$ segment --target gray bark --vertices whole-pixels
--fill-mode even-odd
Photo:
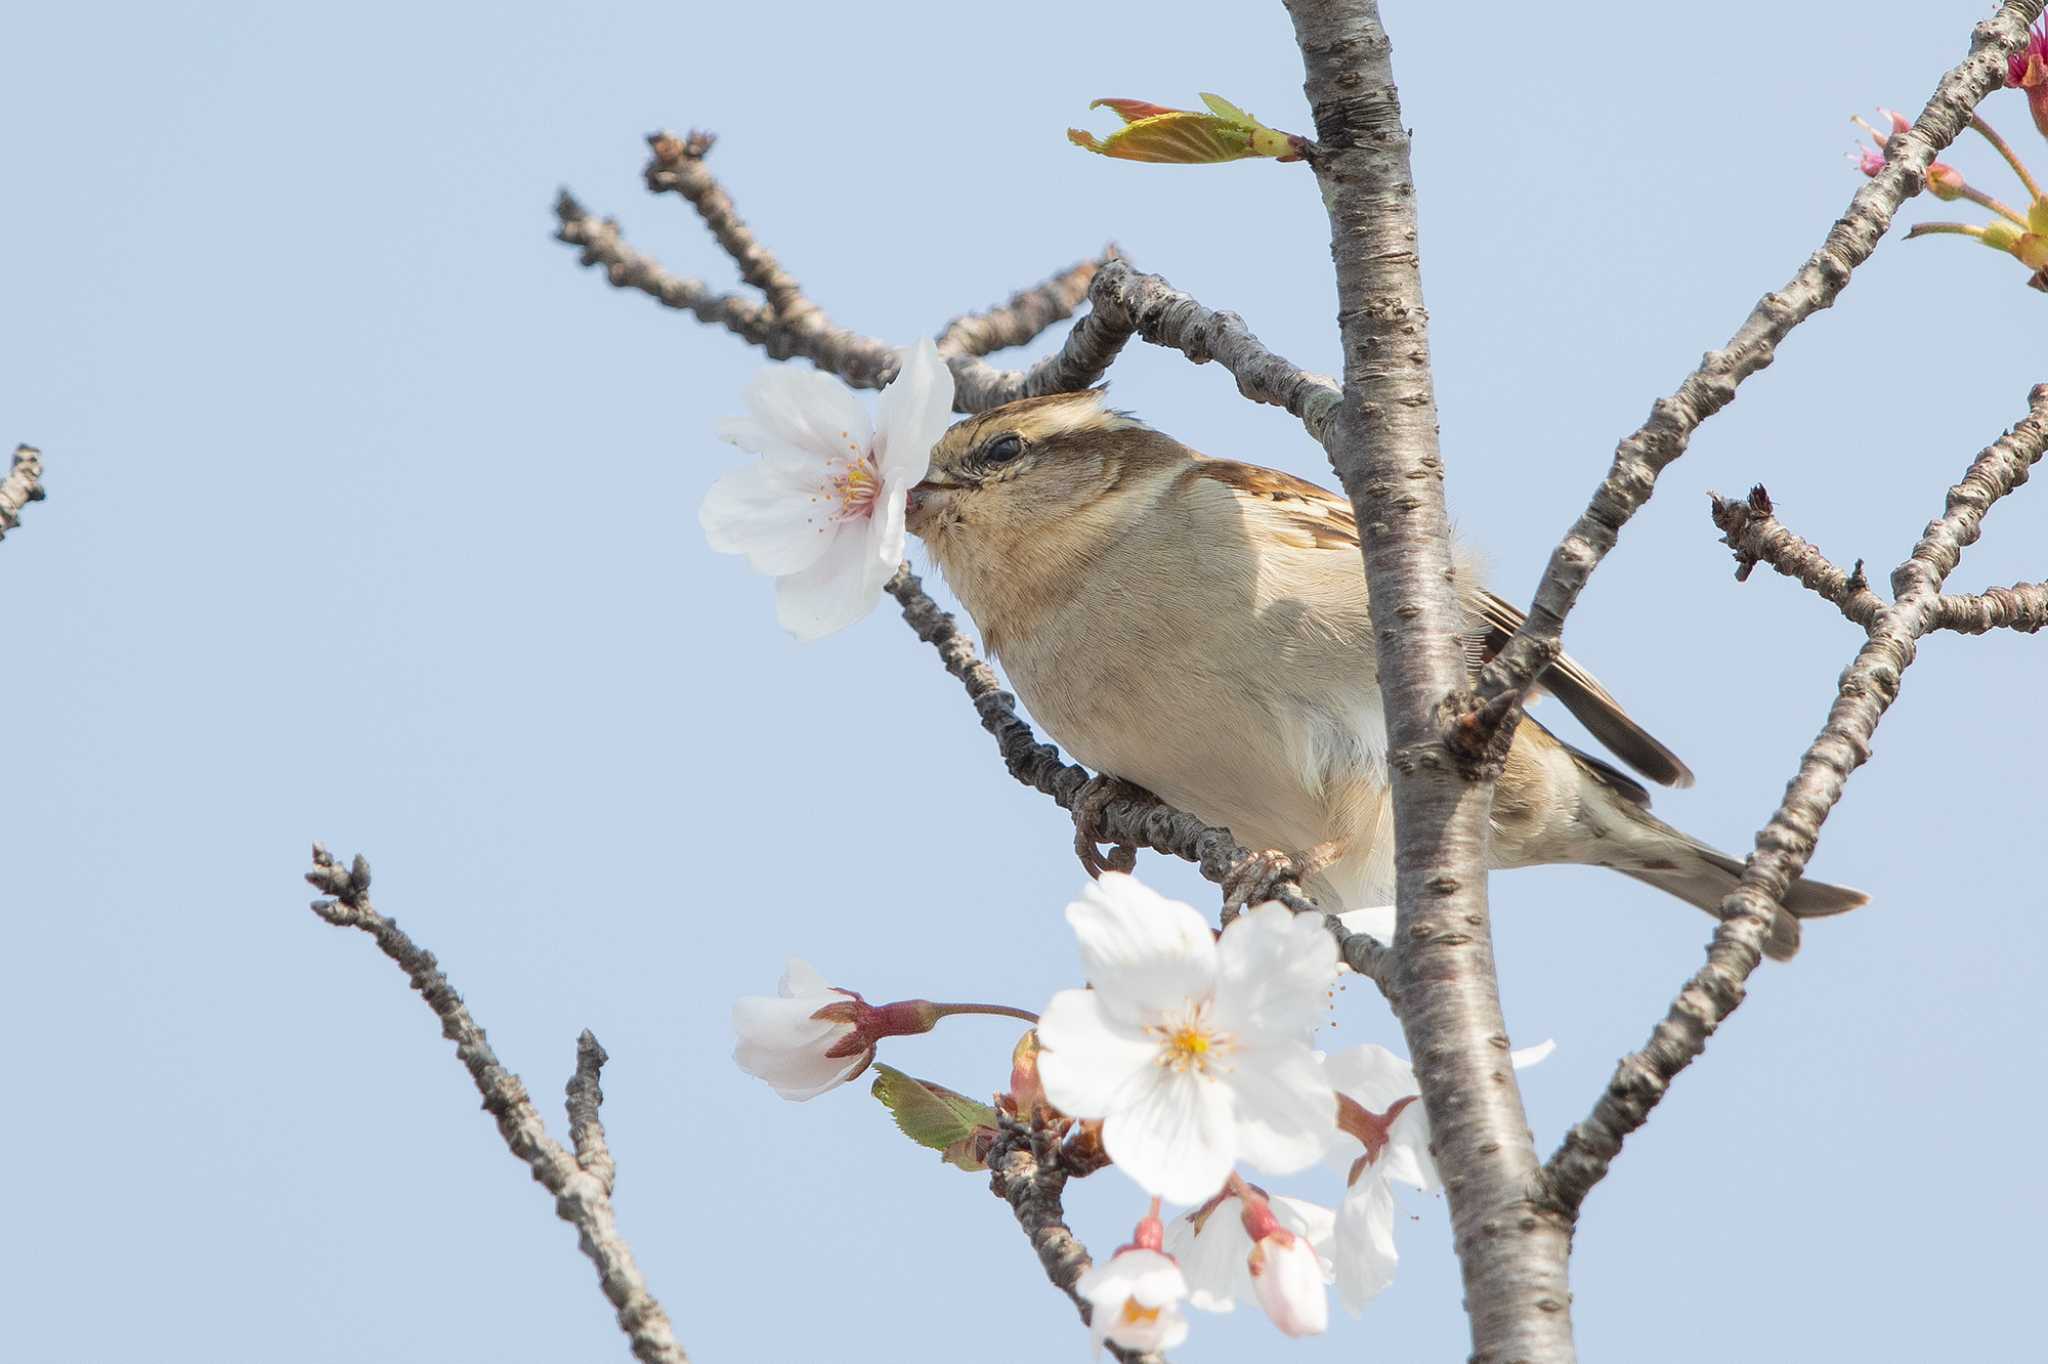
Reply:
[[[1461,763],[1443,740],[1449,701],[1467,688],[1466,662],[1458,640],[1464,613],[1455,589],[1419,266],[1414,187],[1386,33],[1370,0],[1289,0],[1319,140],[1310,154],[1330,216],[1344,359],[1344,398],[1326,446],[1360,524],[1387,726],[1395,818],[1397,885],[1396,998],[1433,1131],[1463,1277],[1475,1361],[1569,1361],[1574,1359],[1568,1282],[1569,1225],[1540,1195],[1540,1167],[1514,1076],[1495,975],[1485,879],[1493,774]]]

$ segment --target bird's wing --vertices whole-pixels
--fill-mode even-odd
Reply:
[[[1568,655],[1561,654],[1538,678],[1538,683],[1553,694],[1603,744],[1636,771],[1661,784],[1683,788],[1693,785],[1693,773],[1679,758],[1635,722],[1594,677]],[[1499,651],[1523,622],[1525,613],[1489,590],[1473,589],[1467,593],[1466,605],[1480,627],[1467,637],[1469,657],[1481,665]]]
[[[1247,506],[1258,508],[1267,531],[1298,550],[1331,549],[1357,555],[1360,541],[1352,508],[1346,500],[1318,486],[1282,472],[1235,461],[1203,457],[1196,462],[1192,474],[1229,486]],[[1576,660],[1561,654],[1537,679],[1539,685],[1552,693],[1594,736],[1632,768],[1658,783],[1682,788],[1693,785],[1693,773],[1674,753],[1640,727]],[[1472,627],[1466,636],[1467,657],[1475,670],[1501,649],[1525,618],[1519,609],[1490,591],[1474,588],[1467,592],[1466,605]]]

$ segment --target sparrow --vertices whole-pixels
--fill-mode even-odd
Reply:
[[[1106,403],[1100,389],[1025,399],[956,422],[935,445],[926,478],[911,489],[906,518],[1033,716],[1078,761],[1229,830],[1245,846],[1282,852],[1309,871],[1303,886],[1325,907],[1359,908],[1392,902],[1394,875],[1387,742],[1357,524],[1348,500],[1281,471],[1201,454]],[[1493,869],[1566,862],[1610,867],[1713,914],[1740,877],[1741,863],[1654,817],[1644,785],[1524,716],[1497,782],[1488,854]],[[1538,680],[1600,743],[1641,776],[1669,787],[1691,786],[1693,774],[1572,658],[1561,655]],[[1474,556],[1462,546],[1455,552],[1468,665],[1474,673],[1522,623],[1522,612],[1479,584]],[[1789,959],[1800,943],[1799,919],[1844,912],[1868,901],[1862,892],[1804,879],[1791,885],[1765,944],[1770,957]]]

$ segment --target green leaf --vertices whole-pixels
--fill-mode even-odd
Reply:
[[[912,1077],[892,1067],[876,1063],[872,1093],[890,1111],[897,1127],[918,1144],[940,1151],[945,1162],[969,1171],[984,1168],[975,1153],[976,1129],[995,1130],[998,1116],[993,1108],[938,1085]]]
[[[1264,157],[1285,161],[1301,160],[1307,145],[1304,139],[1265,126],[1248,113],[1220,96],[1205,93],[1201,97],[1211,113],[1178,110],[1133,99],[1097,99],[1089,107],[1109,107],[1126,125],[1099,139],[1084,130],[1068,129],[1068,139],[1083,148],[1109,157],[1164,164],[1200,164]]]

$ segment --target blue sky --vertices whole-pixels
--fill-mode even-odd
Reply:
[[[760,358],[581,269],[552,237],[551,198],[565,184],[678,272],[731,275],[684,205],[640,188],[644,132],[700,124],[723,135],[713,163],[746,215],[821,303],[851,327],[904,342],[1110,241],[1313,369],[1338,368],[1324,210],[1301,166],[1141,167],[1084,156],[1062,137],[1098,94],[1183,103],[1212,88],[1283,129],[1309,126],[1285,13],[1045,3],[1002,7],[16,5],[0,23],[12,68],[0,167],[16,198],[1,222],[0,436],[45,448],[50,494],[0,546],[0,889],[11,924],[0,989],[13,1106],[0,1154],[17,1173],[0,1287],[12,1358],[507,1360],[624,1357],[588,1262],[499,1140],[429,1015],[367,941],[315,921],[300,877],[311,838],[374,860],[379,904],[432,949],[553,1119],[581,1027],[602,1038],[621,1222],[695,1358],[896,1358],[994,1334],[1005,1354],[1082,1352],[1085,1340],[999,1202],[899,1137],[860,1088],[789,1106],[730,1065],[729,1000],[769,989],[790,951],[873,999],[921,995],[1039,1005],[1078,974],[1059,910],[1081,882],[1063,814],[1007,778],[953,682],[889,615],[810,647],[780,635],[766,582],[704,547],[695,507],[734,454],[712,435]],[[2036,1277],[2039,962],[2040,640],[1931,639],[1821,844],[1817,874],[1872,891],[1872,908],[1813,928],[1794,967],[1765,966],[1743,1008],[1587,1203],[1573,1273],[1587,1359],[2014,1354]],[[1831,5],[1459,7],[1387,4],[1415,161],[1452,512],[1519,601],[1624,433],[1813,248],[1854,189],[1849,113],[1923,101],[1982,11],[1948,0],[1849,28]],[[1700,777],[1657,808],[1694,834],[1742,851],[1817,728],[1859,632],[1781,579],[1734,584],[1703,495],[1767,482],[1786,521],[1837,557],[1888,569],[2043,372],[2038,297],[2008,258],[1945,240],[1894,242],[1704,430],[1589,589],[1567,643]],[[1698,963],[1708,920],[1611,873],[1549,868],[1494,879],[1506,1007],[1517,1043],[1559,1042],[1523,1083],[1539,1147],[1549,1151]],[[1321,453],[1283,412],[1243,404],[1224,372],[1136,346],[1111,374],[1116,401],[1199,448],[1330,481]],[[1465,1338],[1441,1205],[1411,1198],[1397,1285],[1301,1358],[1456,1356]],[[966,1018],[883,1059],[970,1092],[1000,1084],[1013,1029]],[[2048,509],[2032,490],[1997,509],[1957,588],[2041,577]],[[1112,1174],[1073,1190],[1075,1226],[1102,1251],[1126,1233],[1138,1199]],[[1202,1318],[1181,1359],[1224,1360],[1273,1344],[1262,1320]],[[1398,1037],[1375,997],[1342,996],[1330,1045]],[[1211,907],[1191,872],[1148,857],[1140,873]],[[2014,193],[1988,149],[1949,158],[1996,193]],[[2042,150],[2010,93],[1985,110],[2020,145]]]

